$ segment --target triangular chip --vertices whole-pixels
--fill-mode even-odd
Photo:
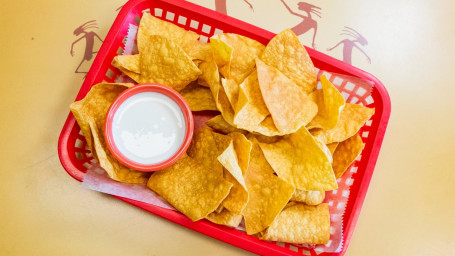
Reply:
[[[278,70],[272,66],[267,65],[259,59],[256,60],[257,70],[257,74],[259,81],[259,85],[265,104],[270,112],[271,116],[276,127],[281,133],[285,134],[294,132],[304,125],[310,122],[317,113],[317,106],[309,95],[306,95],[302,88],[297,85]]]
[[[341,177],[362,151],[364,147],[362,140],[359,134],[357,134],[342,142],[340,142],[333,155],[333,162],[332,164],[335,175],[337,179]]]
[[[236,109],[237,101],[238,101],[239,89],[240,88],[236,81],[232,79],[228,79],[222,78],[221,81],[222,85],[231,105],[233,109]]]
[[[189,56],[193,59],[193,61],[199,60],[200,61],[209,61],[213,59],[213,55],[211,46],[207,43],[205,43],[201,42],[197,40],[190,43],[188,45],[188,49],[186,51]]]
[[[219,213],[217,212],[210,213],[206,218],[207,219],[212,222],[217,224],[224,225],[230,227],[238,227],[242,219],[242,215],[233,213],[226,209],[222,209]]]
[[[233,186],[229,194],[223,202],[222,204],[225,208],[234,213],[240,214],[246,205],[248,201],[248,193],[243,176],[242,170],[240,168],[237,157],[234,147],[233,141],[231,141],[229,145],[222,154],[218,156],[218,160],[224,167],[229,172],[225,172],[225,179],[233,184]]]
[[[212,60],[212,61],[201,63],[202,76],[209,86],[218,109],[221,113],[225,121],[232,125],[233,124],[234,112],[230,104],[226,94],[223,89],[220,82],[220,76],[219,76],[217,64]]]
[[[224,119],[221,115],[218,115],[206,121],[206,125],[211,128],[219,132],[226,134],[234,132],[237,132],[245,134],[248,133],[244,130],[243,130],[236,128],[228,123]]]
[[[249,75],[241,85],[240,83],[240,88],[237,105],[236,112],[234,118],[234,123],[239,128],[251,131],[254,131],[265,118],[269,113],[266,105],[263,100],[259,86],[258,77],[258,73],[255,71]]]
[[[336,149],[339,144],[339,142],[333,142],[335,143],[331,143],[326,145],[330,151],[332,155],[332,157]]]
[[[345,105],[345,101],[342,95],[332,83],[327,79],[325,75],[322,75],[320,80],[322,85],[322,90],[318,90],[314,96],[316,102],[318,106],[318,113],[314,118],[307,126],[308,129],[315,128],[331,129],[335,127],[340,117],[340,113]]]
[[[112,65],[138,83],[143,83],[145,82],[140,74],[140,58],[139,54],[135,54],[137,55],[121,55],[115,56],[112,62]]]
[[[308,131],[304,126],[300,130],[283,138],[277,142],[268,144],[266,143],[259,143],[266,159],[278,176],[295,186],[297,189],[306,190],[319,190],[324,191],[337,189],[337,183],[332,168],[330,160],[324,150],[320,147],[318,142]]]
[[[316,205],[321,204],[325,197],[325,191],[308,191],[297,189],[296,190],[292,196],[291,201],[299,202],[304,203],[308,205]]]
[[[211,42],[214,41],[216,50],[224,49],[223,53],[219,54],[226,63],[224,68],[220,68],[220,73],[226,78],[234,79],[239,85],[253,70],[255,65],[255,59],[260,57],[265,48],[265,46],[253,39],[235,34],[226,33],[216,35],[211,38]],[[218,47],[219,41],[225,42],[225,46],[219,45]]]
[[[229,193],[232,184],[225,180],[222,175],[215,173],[212,169],[205,166],[185,154],[174,164],[162,170],[154,172],[148,181],[147,186],[167,200],[172,205],[178,210],[194,221],[204,218],[217,209],[220,204]]]
[[[291,205],[283,210],[268,229],[258,237],[264,240],[301,244],[325,244],[329,242],[330,236],[330,216],[328,204],[322,204],[315,206],[311,206],[297,203]]]
[[[203,127],[194,133],[191,143],[187,150],[187,154],[194,159],[207,167],[212,169],[212,172],[218,175],[223,175],[223,168],[221,164],[217,160],[219,153],[217,142],[214,137],[212,131],[207,127]]]
[[[188,55],[174,42],[160,36],[150,36],[148,39],[148,43],[143,50],[140,55],[141,75],[144,80],[151,83],[157,83],[169,86],[178,91],[182,90],[187,84],[197,79],[201,72]]]
[[[329,130],[323,130],[318,133],[317,137],[326,144],[343,141],[357,133],[362,126],[371,118],[375,111],[373,108],[369,108],[361,105],[355,104],[347,103],[341,112],[339,120],[335,127]]]
[[[225,42],[215,37],[211,37],[213,38],[210,38],[210,45],[212,49],[214,60],[218,67],[221,68],[226,67],[222,70],[228,70],[232,57],[232,51],[233,51],[232,47]]]
[[[201,86],[195,83],[194,83],[187,86],[182,90],[180,92],[181,95],[185,100],[188,104],[192,112],[193,111],[216,110],[218,110],[214,101],[213,96],[209,88]]]
[[[242,176],[243,176],[248,168],[249,164],[251,151],[252,147],[252,143],[246,138],[244,134],[238,132],[234,132],[227,135],[233,139],[233,144],[234,148],[237,158],[238,164],[242,172]]]
[[[275,36],[267,45],[262,55],[261,60],[267,64],[276,68],[302,88],[305,93],[310,93],[316,88],[317,74],[313,64],[308,54],[296,35],[289,29],[286,29]]]
[[[110,106],[117,96],[129,87],[133,86],[133,84],[122,84],[100,83],[93,86],[84,99],[71,104],[70,109],[77,121],[93,155],[100,162],[100,166],[105,169],[109,176],[113,179],[121,182],[136,183],[145,183],[150,174],[142,172],[132,170],[124,166],[114,158],[108,149],[103,135],[105,118],[108,110]]]
[[[114,66],[118,65],[123,68],[131,72],[135,73],[140,74],[140,57],[139,53],[134,55],[119,55],[114,57],[113,64]]]
[[[194,43],[199,37],[197,33],[190,31],[188,31],[174,24],[160,19],[155,17],[148,13],[144,13],[141,18],[137,34],[137,41],[139,53],[143,54],[147,45],[152,44],[149,41],[149,36],[156,35],[165,37],[169,40],[173,41],[187,52],[189,52]]]
[[[261,150],[258,145],[254,143],[252,149],[250,163],[247,171],[245,175],[245,180],[249,194],[249,201],[242,214],[244,216],[246,229],[247,234],[255,234],[264,230],[270,225],[285,206],[294,192],[295,188],[274,174],[272,169],[266,160]]]

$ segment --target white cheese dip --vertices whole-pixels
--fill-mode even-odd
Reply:
[[[154,92],[143,92],[134,95],[125,100],[119,107],[114,115],[112,125],[112,133],[114,142],[119,151],[127,158],[137,163],[147,165],[160,163],[172,157],[180,148],[184,141],[187,127],[186,126],[184,116],[178,104],[168,97],[162,94]]]

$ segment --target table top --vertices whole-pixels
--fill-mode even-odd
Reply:
[[[346,255],[451,255],[455,249],[455,199],[455,156],[454,108],[455,87],[450,79],[455,59],[455,2],[450,0],[436,1],[382,1],[276,0],[203,0],[196,3],[275,32],[292,27],[304,44],[370,72],[381,80],[388,90],[392,103],[392,113],[382,149],[358,223]],[[84,51],[98,51],[101,41],[96,39],[89,47],[72,32],[87,21],[95,20],[98,27],[90,29],[103,39],[125,0],[73,1],[8,1],[0,0],[2,4],[0,11],[0,53],[1,58],[0,111],[0,193],[2,205],[0,209],[0,254],[5,255],[201,255],[243,255],[247,252],[179,226],[106,195],[84,189],[64,171],[58,159],[57,148],[58,136],[85,75],[90,65],[90,61],[83,61]],[[73,57],[69,52],[74,43]]]

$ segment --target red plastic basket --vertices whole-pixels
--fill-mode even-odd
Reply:
[[[133,23],[138,24],[144,10],[151,10],[152,14],[189,30],[195,31],[201,35],[201,40],[205,40],[211,37],[214,33],[225,32],[235,33],[249,37],[266,45],[275,34],[238,20],[199,6],[183,1],[155,0],[133,0],[126,3],[117,17],[99,51],[75,100],[81,100],[94,84],[104,81],[112,82],[122,73],[111,65],[113,58],[122,52],[122,48],[129,24]],[[370,81],[373,85],[370,102],[367,102],[368,106],[375,108],[375,113],[370,121],[362,129],[362,138],[365,144],[361,159],[355,163],[356,171],[352,177],[352,183],[343,221],[344,238],[341,253],[323,253],[319,255],[344,255],[353,233],[374,170],[389,118],[391,109],[390,101],[387,91],[379,80],[370,74],[315,50],[307,48],[309,54],[317,68],[331,72],[360,78]],[[252,252],[264,255],[316,255],[316,251],[291,248],[292,245],[262,241],[238,230],[214,224],[204,220],[193,222],[179,212],[120,197],[116,198],[169,220],[204,234]],[[92,157],[86,146],[85,138],[80,134],[80,129],[73,116],[70,112],[59,137],[58,151],[61,163],[68,174],[77,180],[82,181]]]

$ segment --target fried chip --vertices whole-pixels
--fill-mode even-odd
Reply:
[[[178,91],[182,90],[189,83],[197,79],[201,72],[191,59],[175,42],[171,41],[164,37],[158,36],[150,36],[147,44],[140,55],[141,75],[145,81],[152,83],[157,83],[169,86]]]
[[[347,103],[341,112],[339,120],[335,127],[329,130],[323,130],[316,135],[318,138],[326,144],[343,141],[357,133],[362,126],[371,118],[375,111],[373,108],[369,108],[361,105],[355,104]]]
[[[325,191],[306,191],[298,189],[297,188],[290,200],[292,201],[304,203],[308,205],[316,205],[321,204],[325,197]]]
[[[273,170],[266,160],[258,144],[253,143],[250,162],[249,166],[245,174],[245,181],[249,194],[249,200],[242,214],[245,219],[246,232],[250,235],[255,234],[264,230],[271,224],[288,202],[294,192],[295,188],[291,185],[275,175],[274,174]]]
[[[209,168],[212,168],[212,172],[216,173],[218,175],[223,175],[223,167],[217,160],[217,158],[220,153],[218,149],[217,141],[215,140],[214,133],[207,127],[203,127],[194,133],[190,146],[188,148],[186,153],[195,160]]]
[[[227,226],[230,227],[238,227],[242,219],[242,215],[233,213],[226,209],[222,209],[221,212],[213,212],[209,214],[206,218],[208,220],[214,223]]]
[[[256,62],[259,85],[265,104],[270,112],[271,116],[276,127],[282,134],[286,134],[294,132],[304,125],[310,122],[317,113],[317,104],[313,102],[312,97],[308,95],[297,85],[280,72],[280,71],[272,66],[267,65],[257,58]]]
[[[213,53],[214,60],[219,68],[224,67],[222,66],[227,66],[226,70],[227,69],[229,68],[229,65],[231,61],[232,55],[232,51],[233,51],[232,47],[223,41],[215,37],[211,37],[213,38],[210,38],[210,45],[212,49]]]
[[[101,167],[105,169],[109,176],[113,179],[121,182],[136,183],[145,183],[149,175],[148,173],[141,172],[130,169],[124,166],[117,161],[110,152],[107,147],[103,134],[105,118],[109,107],[119,94],[134,84],[124,84],[100,83],[93,86],[84,99],[71,104],[70,109],[78,123],[90,149],[99,162]]]
[[[285,208],[279,215],[267,230],[260,235],[259,238],[265,240],[276,241],[300,244],[304,243],[307,244],[326,244],[330,238],[330,217],[328,204],[322,204],[315,206],[311,206],[297,203]]]
[[[233,213],[240,214],[246,205],[248,201],[248,193],[243,176],[243,174],[238,161],[233,141],[231,141],[228,147],[218,156],[218,160],[224,167],[227,171],[224,176],[226,180],[232,183],[233,185],[229,194],[226,198],[222,203],[224,207]]]
[[[275,36],[267,45],[261,57],[261,60],[268,65],[276,68],[286,76],[296,83],[300,87],[302,88],[305,93],[310,93],[316,88],[317,82],[317,74],[313,64],[308,54],[296,35],[289,29],[286,29]]]
[[[162,170],[154,172],[148,181],[147,186],[167,200],[172,205],[178,210],[194,221],[204,218],[217,209],[220,204],[226,197],[229,194],[232,184],[224,179],[221,175],[217,173],[185,154],[174,164]]]
[[[362,140],[359,134],[357,134],[342,142],[340,142],[333,155],[333,161],[332,165],[335,175],[337,179],[341,177],[362,151],[364,147]]]
[[[282,135],[278,130],[275,125],[271,116],[269,114],[260,124],[254,131],[256,133],[258,133],[265,136],[277,136]]]
[[[194,42],[188,44],[190,48],[186,51],[189,56],[194,60],[192,61],[209,61],[214,58],[213,57],[212,49],[210,45],[209,44],[198,41],[192,41]]]
[[[250,74],[240,86],[236,111],[234,118],[234,123],[239,128],[251,131],[254,131],[259,125],[266,117],[269,113],[266,105],[263,100],[259,86],[258,78],[258,74],[255,70],[254,72]]]
[[[243,176],[248,167],[251,148],[251,143],[242,133],[232,133],[228,135],[224,135],[216,133],[211,133],[217,146],[219,155],[217,159],[224,166],[225,170],[224,175],[225,179],[232,183],[233,185],[229,195],[222,203],[225,208],[234,213],[240,214],[248,201],[248,193]]]
[[[233,144],[234,148],[237,158],[238,164],[242,172],[242,175],[244,175],[249,165],[250,158],[252,146],[252,143],[246,138],[244,134],[236,132],[227,135],[233,139]]]
[[[236,81],[232,79],[228,79],[222,78],[221,81],[223,88],[231,105],[234,110],[236,109],[237,101],[238,101],[239,89],[240,88]]]
[[[234,127],[224,120],[224,118],[220,115],[218,115],[206,121],[206,125],[211,128],[219,132],[226,134],[234,132],[238,132],[244,134],[248,133],[244,130],[239,129]]]
[[[327,79],[325,75],[322,75],[320,79],[322,86],[322,90],[317,90],[314,94],[314,98],[318,106],[318,113],[314,118],[307,126],[308,129],[315,128],[331,129],[335,127],[340,117],[340,113],[345,105],[345,101],[342,95],[332,83]]]
[[[333,142],[335,143],[331,143],[326,145],[330,151],[332,155],[332,157],[336,149],[339,144],[339,142]]]
[[[323,191],[332,190],[337,188],[337,183],[332,168],[330,160],[324,150],[319,146],[319,142],[311,135],[305,127],[303,127],[295,133],[286,136],[277,142],[268,144],[266,143],[259,143],[266,159],[278,176],[293,185],[298,189],[305,190],[319,190]]]
[[[256,58],[260,57],[265,48],[265,46],[255,40],[236,34],[226,33],[224,34],[218,34],[213,36],[210,40],[218,41],[222,41],[226,45],[214,47],[219,51],[223,49],[224,51],[219,55],[223,55],[223,61],[229,60],[224,66],[226,68],[220,68],[220,73],[226,78],[233,79],[239,85],[254,69]],[[215,45],[221,43],[217,42]],[[230,58],[228,57],[230,52]]]
[[[142,77],[140,73],[140,56],[141,55],[138,54],[134,55],[121,55],[115,56],[113,60],[112,65],[121,71],[135,81],[139,83],[141,83],[145,82]]]
[[[203,87],[199,85],[194,83],[187,86],[182,90],[180,92],[181,95],[185,100],[188,104],[191,110],[192,111],[217,110],[217,108],[211,92],[209,88]]]
[[[137,35],[137,41],[139,53],[142,54],[144,53],[148,45],[150,45],[149,37],[153,35],[163,36],[179,45],[185,52],[189,52],[192,47],[194,47],[194,43],[200,37],[196,32],[188,31],[172,23],[164,21],[160,19],[155,17],[148,13],[144,13],[141,19],[138,30]]]
[[[221,113],[225,121],[232,125],[233,123],[234,111],[231,106],[228,99],[226,94],[223,89],[220,82],[220,76],[219,76],[217,64],[212,60],[212,61],[201,63],[202,75],[203,80],[206,81],[209,86],[218,109]]]

